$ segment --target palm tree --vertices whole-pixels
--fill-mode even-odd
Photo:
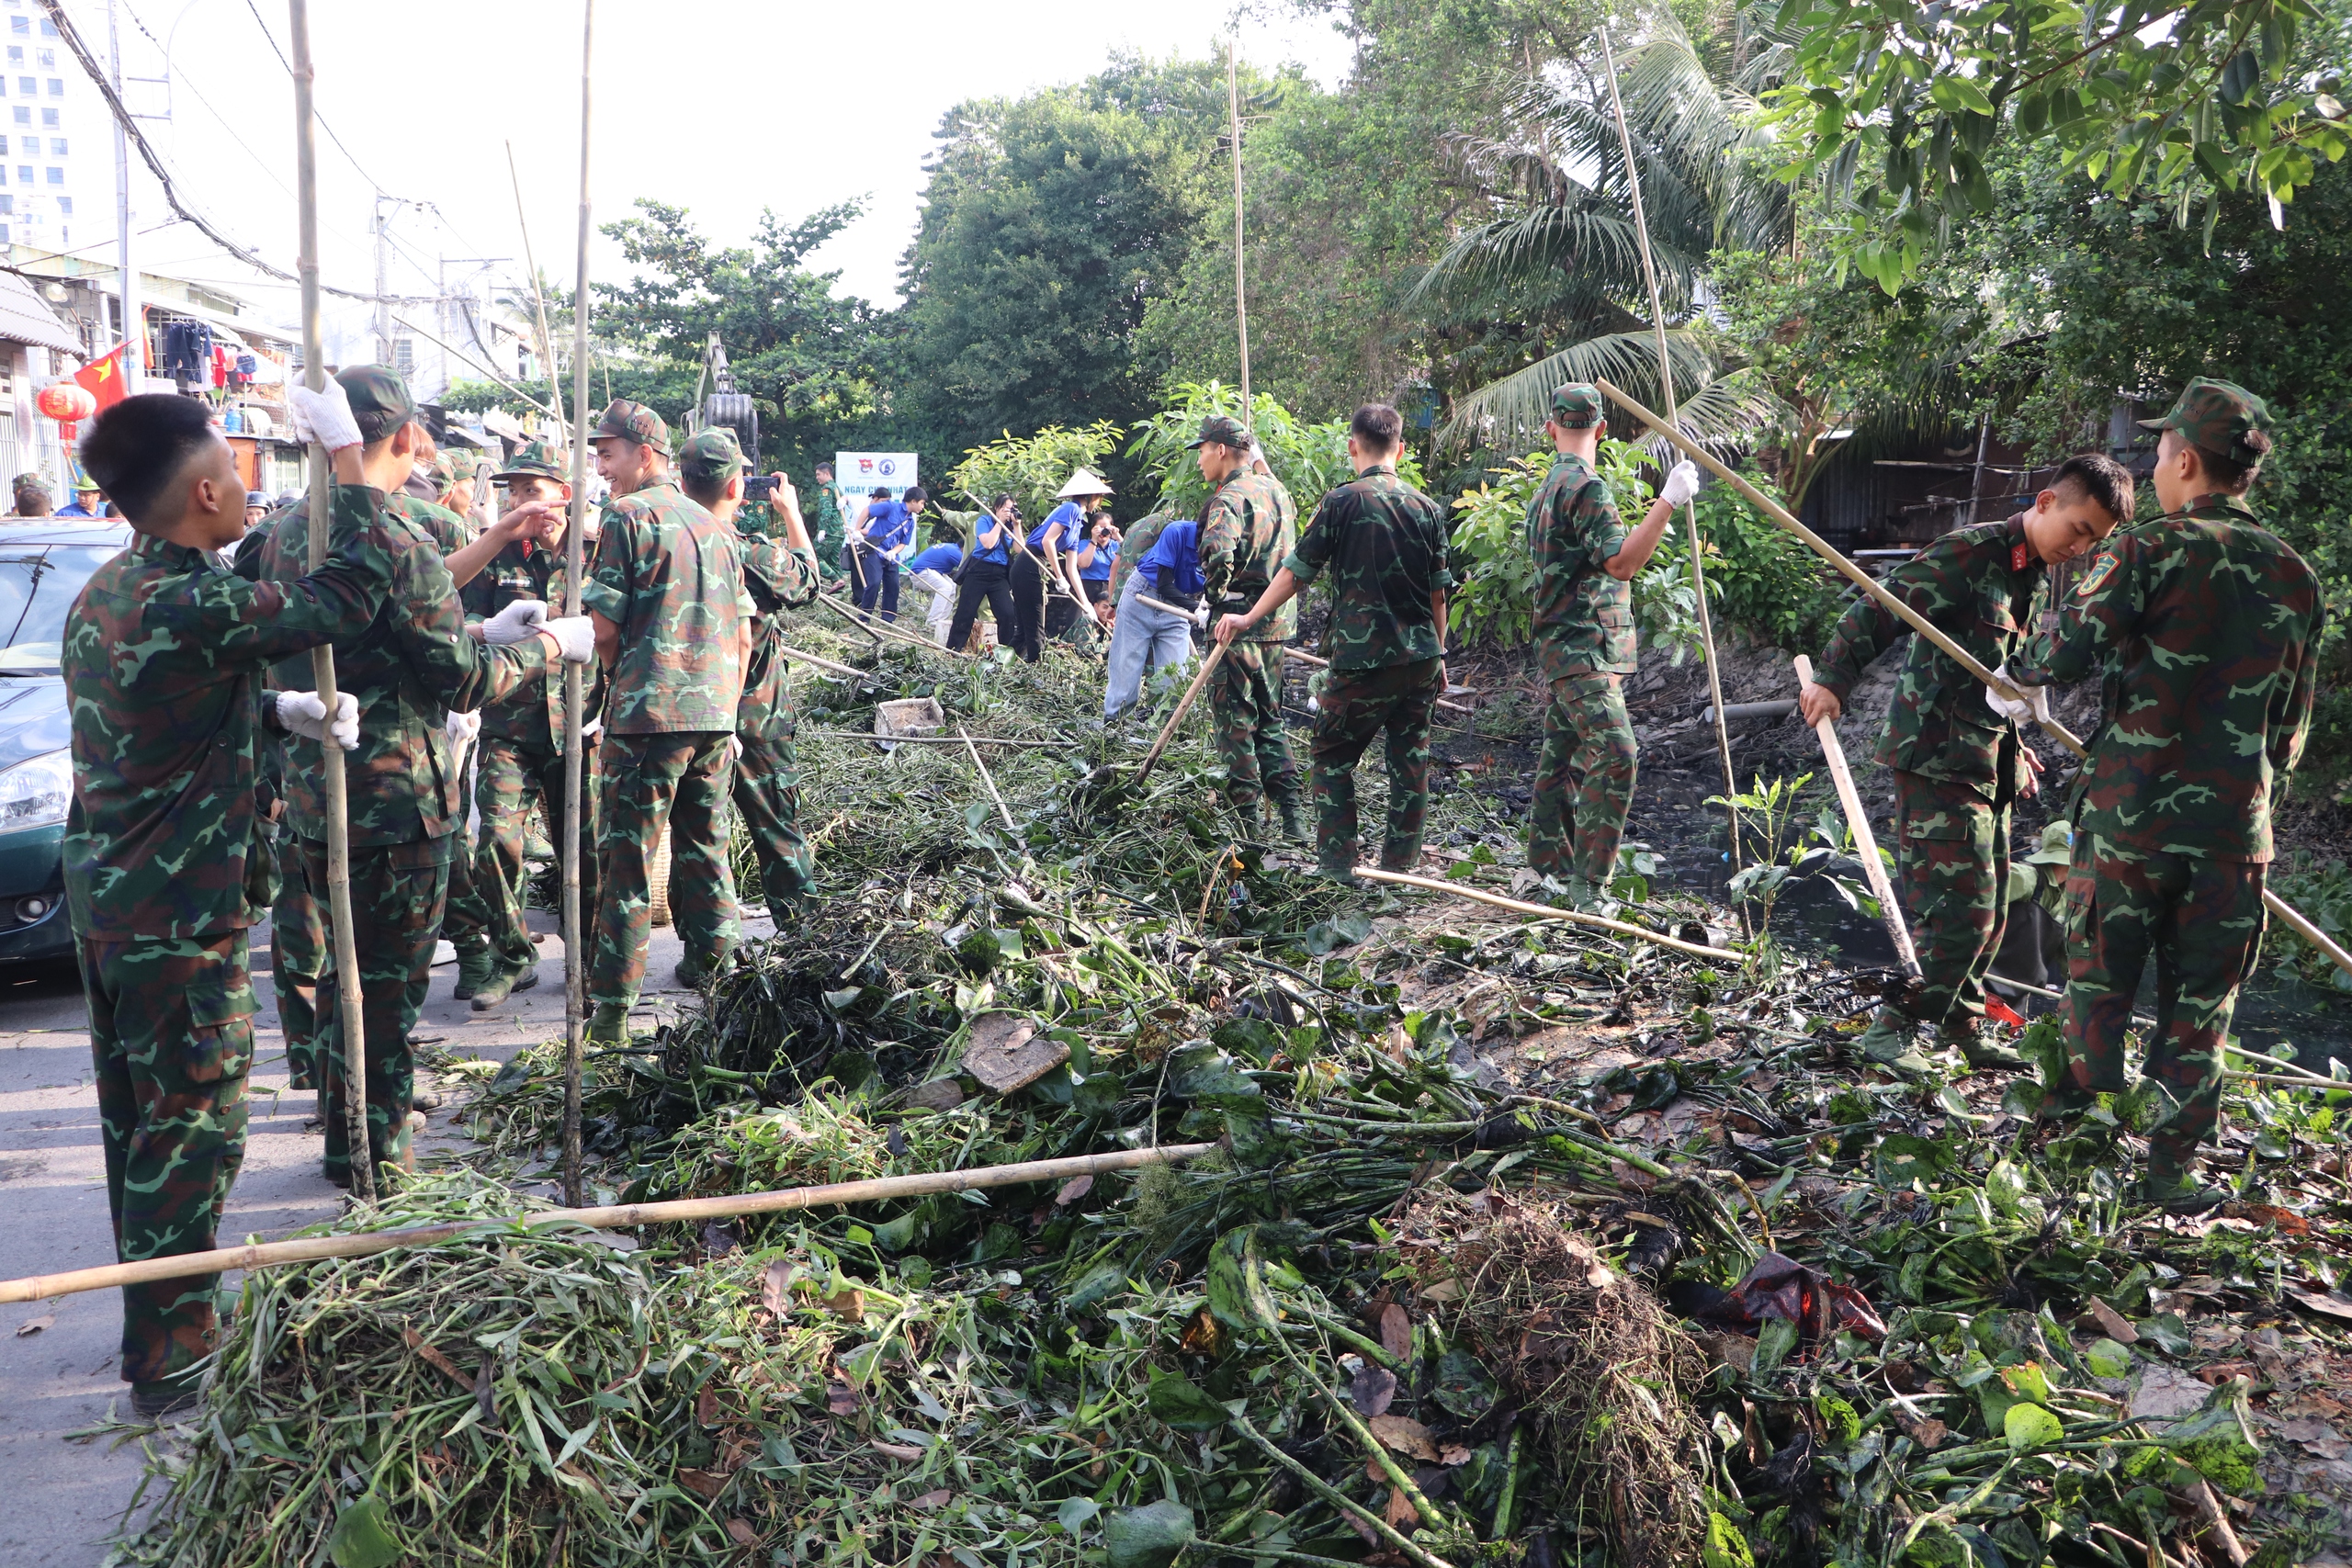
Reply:
[[[1441,331],[1501,321],[1522,322],[1521,334],[1560,345],[1457,400],[1442,434],[1450,441],[1507,450],[1526,446],[1543,423],[1552,390],[1566,381],[1607,378],[1656,404],[1659,378],[1625,161],[1607,91],[1591,61],[1569,59],[1533,77],[1516,97],[1507,135],[1453,139],[1461,172],[1483,192],[1495,216],[1459,236],[1414,286],[1408,301],[1435,310]],[[1789,196],[1762,165],[1768,143],[1757,125],[1755,94],[1771,80],[1782,51],[1743,13],[1731,19],[1728,80],[1720,80],[1673,15],[1661,7],[1644,18],[1645,34],[1621,60],[1620,80],[1666,312],[1681,425],[1699,435],[1727,439],[1753,427],[1770,413],[1770,395],[1750,377],[1728,374],[1692,321],[1704,308],[1703,261],[1716,246],[1785,247],[1792,220]]]

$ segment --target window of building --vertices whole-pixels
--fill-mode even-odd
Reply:
[[[23,106],[17,106],[14,108],[13,118],[15,123],[21,126],[29,126],[32,122],[32,112],[30,108]]]
[[[44,17],[40,23],[40,34],[45,37],[57,38],[61,36],[53,21]]]
[[[64,85],[62,79],[56,78],[48,78],[47,83],[48,93],[51,96],[61,97],[64,96]]]
[[[56,128],[61,125],[60,111],[54,108],[42,108],[41,113],[41,122],[46,127]]]
[[[51,139],[50,145],[51,155],[57,157],[64,157],[68,155],[68,140],[62,137]]]
[[[10,226],[5,222],[0,222],[0,244],[11,243]]]
[[[17,169],[18,183],[28,186],[34,184],[36,179],[34,167],[28,165],[18,165]]]
[[[13,204],[13,195],[0,195],[0,215],[12,215],[14,210]]]
[[[30,28],[29,18],[22,16],[10,17],[10,29],[13,35],[28,35]]]
[[[12,46],[7,48],[7,59],[10,65],[20,66],[24,63],[25,55],[22,46]]]
[[[62,216],[71,217],[73,213],[73,198],[69,196],[56,197],[58,209]]]
[[[36,96],[38,91],[38,84],[35,78],[28,76],[18,78],[18,87],[20,96]]]
[[[61,167],[52,165],[46,168],[46,179],[48,184],[53,186],[62,186],[65,182],[64,170]]]
[[[41,69],[54,69],[56,64],[55,53],[53,50],[43,49],[37,51],[38,63]]]

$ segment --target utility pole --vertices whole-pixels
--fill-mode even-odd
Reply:
[[[379,191],[375,194],[371,220],[375,254],[375,293],[379,297],[376,309],[377,362],[389,367],[394,363],[391,314],[389,299],[389,243],[388,223],[383,210],[386,200],[392,200],[396,209],[400,202]]]
[[[112,141],[115,164],[119,276],[119,290],[122,339],[137,345],[124,355],[121,369],[127,391],[138,389],[132,378],[144,372],[143,332],[140,317],[137,274],[133,265],[127,138],[120,118],[112,119]],[[121,98],[123,80],[117,22],[117,0],[107,0],[109,73],[118,100]]]

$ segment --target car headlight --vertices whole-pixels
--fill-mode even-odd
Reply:
[[[0,772],[0,832],[58,825],[65,823],[74,791],[73,772],[68,750],[60,750],[33,757]]]

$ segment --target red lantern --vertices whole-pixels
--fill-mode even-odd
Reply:
[[[96,411],[96,400],[89,390],[70,380],[64,380],[41,389],[36,399],[36,409],[43,415],[62,423],[76,422],[89,417]]]

